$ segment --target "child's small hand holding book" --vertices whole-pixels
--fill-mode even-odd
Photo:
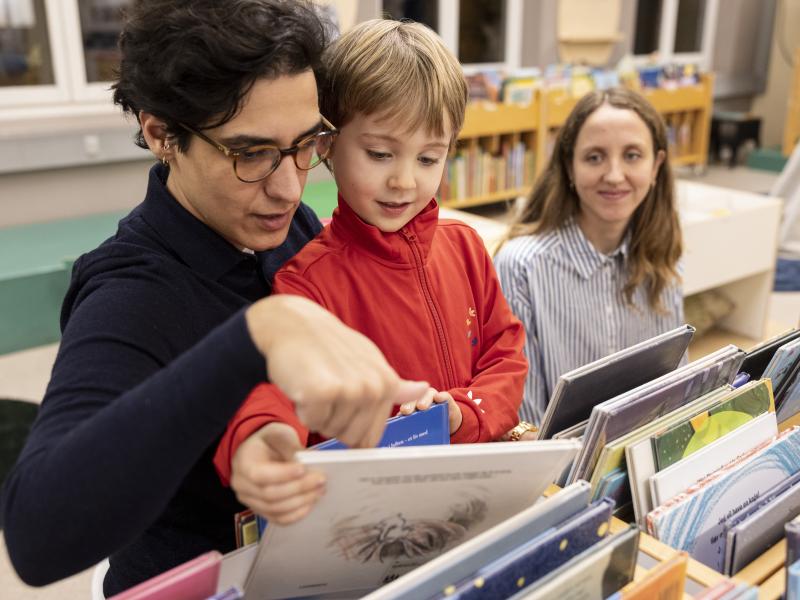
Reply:
[[[404,415],[409,415],[416,411],[420,411],[427,410],[434,403],[447,403],[448,407],[449,423],[449,429],[451,435],[458,430],[462,422],[462,414],[458,405],[450,393],[446,391],[438,391],[431,387],[425,395],[417,401],[404,403],[400,405],[399,414]]]

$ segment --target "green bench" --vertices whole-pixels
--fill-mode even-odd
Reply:
[[[60,339],[59,319],[61,304],[69,282],[72,263],[81,254],[95,247],[114,233],[118,222],[127,212],[115,212],[0,229],[0,355],[55,342]],[[336,189],[333,181],[307,184],[303,200],[313,208],[321,218],[330,216],[336,204]]]

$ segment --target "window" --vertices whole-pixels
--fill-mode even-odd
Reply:
[[[122,26],[122,10],[135,0],[0,0],[0,108],[5,109],[4,116],[21,117],[41,115],[50,112],[56,114],[68,114],[111,110],[109,83],[119,62],[117,39]]]
[[[425,24],[438,32],[446,44],[466,67],[477,66],[486,68],[501,67],[514,68],[520,65],[522,0],[499,0],[490,2],[485,0],[383,0],[383,14],[395,19],[408,18]]]
[[[711,59],[719,0],[639,0],[637,6],[633,47],[634,55],[649,57],[652,53],[658,53],[660,62],[690,62],[698,64],[705,69],[711,69]]]

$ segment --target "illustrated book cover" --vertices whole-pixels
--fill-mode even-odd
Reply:
[[[632,581],[636,567],[638,554],[639,531],[635,525],[630,525],[627,529],[607,537],[575,557],[553,573],[511,597],[512,600],[604,600],[617,592]]]
[[[742,511],[776,484],[800,471],[800,426],[782,432],[775,438],[751,450],[647,514],[647,529],[653,536],[676,549],[687,551],[695,559],[720,572],[724,569],[724,520]]]
[[[652,446],[658,470],[664,469],[737,428],[763,413],[776,411],[770,381],[763,379],[758,381],[751,381],[733,392],[716,406],[699,412],[678,423],[673,424],[652,437]]]
[[[674,371],[600,404],[592,409],[583,439],[583,447],[570,472],[569,481],[590,478],[602,448],[608,443],[641,426],[723,385],[729,385],[734,379],[745,353],[732,344]]]
[[[551,496],[543,499],[506,520],[412,571],[372,592],[364,600],[417,600],[431,598],[451,588],[453,583],[474,574],[481,568],[576,515],[587,508],[589,500],[589,487],[586,482],[580,481],[557,491]]]
[[[247,600],[268,600],[352,591],[372,591],[531,506],[577,452],[580,443],[573,440],[342,450],[327,452],[306,451],[297,453],[297,459],[310,468],[326,473],[327,491],[306,518],[289,526],[268,525],[259,544],[259,551],[245,587]]]
[[[531,584],[555,570],[575,556],[602,540],[607,533],[614,504],[607,498],[593,503],[583,511],[558,526],[545,532],[483,567],[476,572],[447,588],[436,599],[470,600],[506,598],[518,592],[520,580]]]
[[[774,413],[765,413],[708,445],[690,456],[653,475],[649,478],[653,507],[661,504],[733,460],[742,453],[767,441],[778,434],[777,421]]]

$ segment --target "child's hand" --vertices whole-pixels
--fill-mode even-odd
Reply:
[[[231,486],[240,502],[274,523],[285,525],[295,522],[306,516],[325,490],[325,479],[321,473],[308,470],[293,459],[294,453],[302,448],[295,430],[284,423],[272,422],[253,434],[239,446],[232,460]]]
[[[415,402],[409,402],[400,405],[399,414],[404,415],[409,415],[417,410],[421,411],[426,410],[434,403],[442,403],[447,402],[448,406],[449,424],[450,434],[453,434],[461,426],[462,420],[462,414],[460,408],[450,393],[445,391],[439,392],[433,388],[429,388],[428,392],[421,398]]]

